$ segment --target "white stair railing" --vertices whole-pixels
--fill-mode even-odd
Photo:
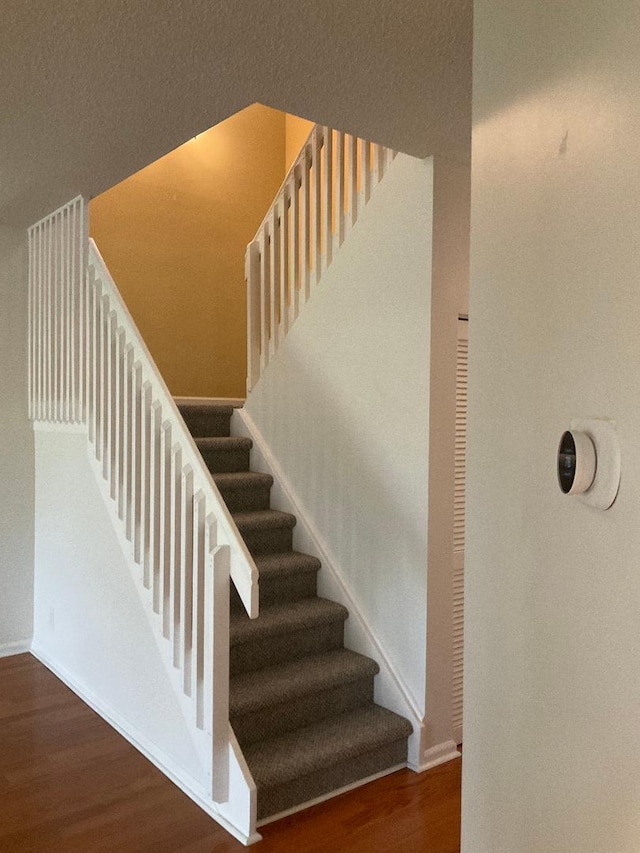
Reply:
[[[130,545],[133,562],[139,567],[144,592],[158,630],[191,713],[193,727],[208,737],[211,751],[211,798],[220,804],[228,799],[230,738],[229,715],[229,584],[232,579],[250,617],[258,615],[258,572],[218,490],[93,241],[86,242],[86,214],[83,199],[76,200],[30,228],[30,309],[29,370],[31,418],[64,427],[65,423],[84,425],[116,518]]]
[[[395,155],[392,150],[331,128],[316,125],[292,165],[271,207],[246,251],[248,369],[247,390],[251,391],[299,314],[301,307],[308,299],[367,202]]]

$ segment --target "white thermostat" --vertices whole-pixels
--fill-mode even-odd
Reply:
[[[619,490],[621,466],[619,444],[615,424],[611,421],[602,419],[574,420],[570,429],[564,432],[561,438],[557,455],[557,473],[560,489],[564,494],[575,496],[588,505],[601,510],[610,509],[616,498]]]

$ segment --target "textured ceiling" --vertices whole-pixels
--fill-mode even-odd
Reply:
[[[2,0],[0,12],[0,223],[26,226],[77,193],[93,196],[251,102],[257,101],[347,130],[420,157],[435,153],[465,159],[469,158],[471,74],[471,0],[181,0]]]

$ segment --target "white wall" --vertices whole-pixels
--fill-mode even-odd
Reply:
[[[266,440],[328,548],[332,558],[422,714],[424,710],[425,682],[430,309],[431,287],[432,162],[399,155],[281,347],[250,396],[245,408]]]
[[[467,853],[636,853],[640,848],[640,161],[637,150],[640,136],[640,6],[628,0],[607,6],[594,0],[553,4],[480,0],[476,3],[469,417],[465,746],[463,773],[463,850]],[[623,462],[621,490],[613,509],[603,514],[559,493],[554,464],[559,435],[573,417],[607,416],[617,421]]]
[[[33,589],[33,546],[34,466],[33,433],[28,419],[27,380],[27,255],[26,234],[23,230],[0,228],[0,481],[3,485],[0,500],[0,655],[28,648],[32,631]]]
[[[34,651],[81,694],[94,702],[107,717],[111,717],[143,745],[150,745],[167,766],[193,782],[205,784],[204,756],[197,755],[151,628],[89,462],[87,436],[82,433],[36,431],[36,557],[34,627]]]

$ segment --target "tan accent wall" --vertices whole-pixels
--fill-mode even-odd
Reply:
[[[246,369],[246,299],[244,275],[244,253],[285,175],[286,121],[284,113],[255,104],[190,141],[91,201],[90,208],[90,230],[172,394],[185,396],[245,397]]]

